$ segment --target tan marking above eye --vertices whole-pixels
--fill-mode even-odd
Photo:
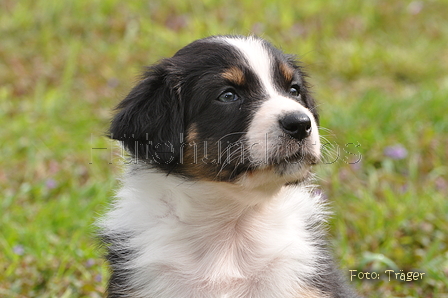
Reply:
[[[245,82],[245,77],[243,71],[239,68],[235,66],[233,66],[225,71],[222,75],[223,78],[235,84],[239,85],[243,85]]]
[[[281,62],[279,65],[279,69],[281,73],[286,80],[286,81],[291,82],[293,79],[294,73],[294,69],[288,65],[284,62]]]

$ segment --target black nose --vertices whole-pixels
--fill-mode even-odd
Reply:
[[[280,118],[279,122],[282,129],[285,133],[298,140],[302,140],[309,136],[311,132],[311,120],[306,114],[302,113],[290,113]]]

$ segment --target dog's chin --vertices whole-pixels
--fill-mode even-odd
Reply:
[[[296,180],[303,180],[310,175],[309,174],[311,167],[319,162],[319,158],[313,154],[309,153],[304,154],[295,154],[291,156],[282,159],[274,163],[273,167],[276,173],[282,177],[299,177],[297,178],[304,177]]]
[[[276,164],[273,168],[274,174],[286,181],[290,182],[292,180],[297,181],[301,181],[305,180],[309,176],[312,164],[299,162],[293,163],[287,162]]]
[[[278,180],[280,184],[284,185],[297,184],[304,182],[310,179],[312,173],[311,169],[312,165],[311,163],[297,162],[292,163],[290,162],[285,162],[274,165],[272,174],[274,178]]]
[[[318,163],[318,157],[312,155],[307,156],[286,158],[277,162],[252,168],[250,171],[247,171],[237,179],[237,184],[249,189],[260,189],[269,192],[269,189],[275,190],[287,185],[299,184],[310,180],[312,176],[312,172],[311,170],[312,166]]]

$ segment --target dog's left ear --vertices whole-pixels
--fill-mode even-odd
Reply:
[[[175,89],[179,85],[174,75],[170,71],[171,66],[168,60],[162,60],[162,62],[148,69],[139,83],[132,89],[128,95],[117,107],[118,112],[113,119],[110,128],[110,138],[120,140],[129,152],[140,161],[146,161],[162,168],[169,169],[178,162],[180,155],[184,126],[183,104],[178,93]]]

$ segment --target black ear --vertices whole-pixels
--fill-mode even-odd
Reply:
[[[117,107],[118,112],[113,119],[110,128],[110,138],[120,140],[129,152],[140,161],[151,163],[163,168],[169,169],[178,162],[181,149],[182,140],[184,129],[184,120],[183,105],[176,90],[173,88],[179,84],[170,73],[167,61],[162,61],[161,63],[149,68],[141,80],[131,91],[128,95]]]

